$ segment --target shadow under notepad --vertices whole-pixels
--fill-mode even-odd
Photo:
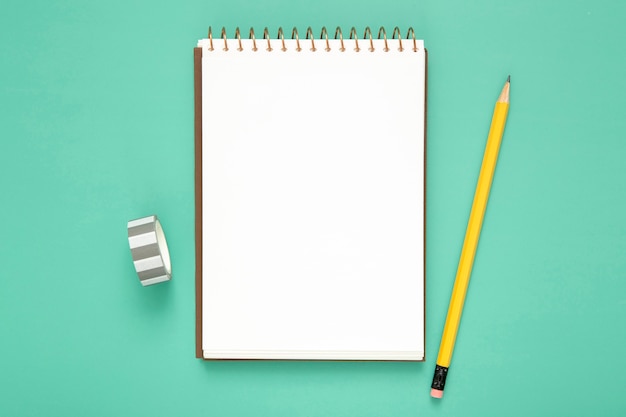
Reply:
[[[284,360],[198,360],[199,364],[206,370],[207,374],[214,378],[220,378],[225,376],[229,378],[236,377],[253,378],[271,373],[273,378],[300,378],[304,375],[311,378],[317,378],[331,374],[339,376],[357,379],[364,378],[412,378],[422,378],[426,371],[424,362],[396,361],[316,361]]]

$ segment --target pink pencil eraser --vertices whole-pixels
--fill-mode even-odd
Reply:
[[[441,399],[443,396],[443,392],[442,390],[438,390],[433,388],[431,388],[431,393],[430,393],[433,398],[436,398]]]

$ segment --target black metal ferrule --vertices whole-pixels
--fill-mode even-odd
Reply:
[[[432,384],[431,388],[442,391],[444,390],[445,383],[448,371],[449,368],[438,365],[436,365]]]

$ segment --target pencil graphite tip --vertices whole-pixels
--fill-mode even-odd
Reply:
[[[510,77],[511,79],[510,74],[507,79],[507,82],[510,83]]]

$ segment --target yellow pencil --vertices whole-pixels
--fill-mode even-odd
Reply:
[[[474,259],[490,190],[509,107],[510,76],[509,76],[496,103],[480,172],[456,276],[441,342],[431,389],[431,397],[442,398],[447,374],[453,351]]]

